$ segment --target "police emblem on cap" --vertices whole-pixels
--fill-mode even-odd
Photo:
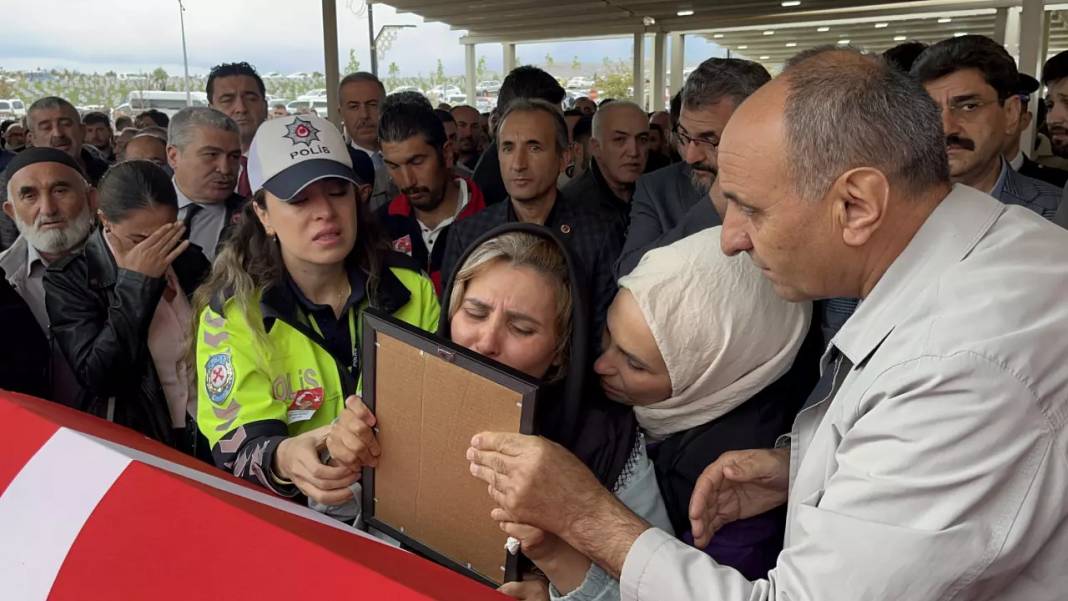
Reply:
[[[302,120],[299,116],[294,118],[294,121],[286,126],[287,133],[283,137],[290,140],[293,145],[302,144],[310,147],[311,143],[320,141],[318,136],[319,131],[310,121]]]

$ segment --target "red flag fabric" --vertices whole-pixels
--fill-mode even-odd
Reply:
[[[0,582],[4,583],[3,598],[23,600],[86,600],[292,599],[486,600],[506,598],[487,587],[419,557],[393,547],[306,508],[271,495],[133,431],[47,401],[0,391],[0,440],[5,441],[0,460]]]

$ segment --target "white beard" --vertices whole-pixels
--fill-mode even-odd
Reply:
[[[35,224],[25,224],[19,218],[14,219],[17,228],[21,236],[25,237],[28,243],[39,252],[56,255],[66,253],[84,242],[93,226],[93,215],[87,202],[80,214],[62,228],[39,231],[41,216],[39,216]]]

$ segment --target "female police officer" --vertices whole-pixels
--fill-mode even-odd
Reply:
[[[254,193],[225,247],[216,259],[212,274],[196,294],[194,309],[199,317],[195,337],[195,358],[198,371],[198,425],[211,445],[215,464],[286,497],[302,494],[327,505],[346,501],[358,472],[319,462],[327,428],[343,408],[346,397],[356,392],[360,377],[359,314],[368,305],[392,313],[395,317],[427,330],[436,328],[440,310],[431,283],[407,257],[393,253],[382,244],[363,214],[361,194],[367,193],[354,174],[344,141],[333,124],[316,116],[302,115],[264,122],[256,134],[249,152],[248,175]]]

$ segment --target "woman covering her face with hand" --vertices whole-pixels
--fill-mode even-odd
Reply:
[[[190,453],[203,455],[204,449],[194,449],[197,438],[193,419],[196,395],[189,373],[185,347],[192,320],[189,298],[210,268],[200,251],[183,240],[184,226],[177,220],[177,199],[172,180],[155,164],[145,161],[129,161],[110,168],[98,186],[100,228],[90,235],[82,252],[51,266],[45,274],[46,303],[55,339],[88,396],[81,408]]]

